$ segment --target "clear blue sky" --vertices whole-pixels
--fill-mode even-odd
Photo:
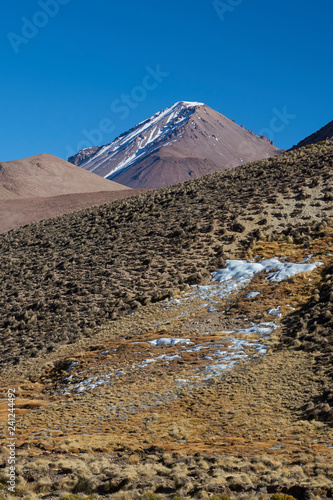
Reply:
[[[333,45],[332,38],[332,0],[221,0],[218,13],[212,0],[170,0],[166,2],[129,0],[120,2],[108,0],[12,0],[3,4],[0,23],[1,42],[0,46],[1,68],[0,161],[6,161],[46,152],[65,158],[80,147],[106,143],[154,113],[180,100],[201,101],[256,133],[266,130],[278,147],[287,148],[332,120]]]

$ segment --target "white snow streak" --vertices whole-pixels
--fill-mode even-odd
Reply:
[[[198,102],[180,101],[171,106],[155,114],[150,118],[138,124],[131,130],[106,146],[102,147],[100,151],[81,164],[82,167],[93,172],[97,169],[101,169],[105,165],[109,165],[110,169],[104,177],[111,179],[120,172],[128,168],[149,154],[161,147],[165,147],[175,141],[164,143],[168,136],[176,132],[180,135],[182,126],[189,121],[197,106],[202,106],[205,104]],[[113,159],[116,156],[120,159],[116,164]]]

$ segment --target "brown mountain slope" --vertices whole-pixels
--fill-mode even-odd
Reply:
[[[100,148],[89,148],[68,159],[85,169],[133,188],[156,188],[175,184],[200,177],[206,174],[224,170],[253,161],[273,156],[282,153],[266,137],[255,135],[204,104],[181,101],[155,115],[139,124],[107,145]]]
[[[0,187],[0,200],[13,200],[19,198],[19,196],[13,192],[1,186]]]
[[[305,138],[301,141],[295,146],[294,145],[292,149],[298,149],[298,148],[306,146],[306,145],[315,144],[321,141],[329,140],[333,140],[333,120],[326,125],[314,133],[309,136]]]
[[[47,154],[41,154],[39,155],[14,161],[0,163],[0,195],[1,199],[8,199],[17,197],[22,198],[35,198],[64,195],[65,194],[123,190],[127,188],[116,183],[108,181],[94,174],[85,171],[55,156]]]

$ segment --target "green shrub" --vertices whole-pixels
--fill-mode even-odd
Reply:
[[[220,495],[215,495],[211,497],[210,496],[210,500],[236,500],[232,498],[227,495],[222,494]]]
[[[269,498],[271,499],[269,500],[297,500],[294,497],[289,495],[283,494],[277,493],[279,494],[275,494]]]
[[[151,492],[148,492],[138,497],[137,496],[137,500],[161,500],[161,497],[160,497],[155,494]]]

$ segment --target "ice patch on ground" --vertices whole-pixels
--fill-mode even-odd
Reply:
[[[148,357],[132,367],[126,372],[118,368],[115,372],[104,375],[92,377],[75,383],[76,376],[70,375],[67,379],[67,386],[60,391],[62,395],[79,394],[106,384],[111,385],[114,378],[135,372],[146,368],[156,363],[161,362],[165,364],[175,360],[183,360],[183,369],[192,371],[187,374],[188,378],[176,379],[175,382],[183,385],[193,383],[194,379],[199,378],[206,380],[212,377],[221,375],[226,371],[233,369],[239,362],[262,356],[267,352],[268,346],[263,342],[278,326],[274,322],[252,323],[247,327],[223,332],[203,332],[203,334],[213,334],[220,337],[215,340],[196,344],[195,339],[166,338],[156,339],[148,342],[152,347],[175,348],[179,351],[170,355],[164,354],[154,357]],[[203,363],[195,369],[191,361],[186,361],[185,354],[195,353]],[[188,349],[184,349],[185,345],[193,344]]]
[[[68,372],[71,371],[74,367],[79,365],[79,362],[72,362],[69,367],[66,368],[67,373]]]
[[[220,333],[225,336],[214,342],[207,342],[196,345],[192,348],[181,351],[181,353],[200,353],[200,351],[205,350],[205,354],[201,358],[202,361],[209,361],[210,363],[202,366],[201,368],[197,368],[197,372],[203,373],[205,380],[222,374],[226,371],[231,370],[239,362],[262,356],[267,352],[268,346],[263,343],[263,340],[269,338],[273,331],[279,326],[272,322],[267,322],[263,323],[251,323],[250,327],[241,329],[237,329]],[[243,338],[237,338],[240,334]]]
[[[250,298],[254,298],[262,293],[260,292],[251,292],[247,294],[245,298],[249,299]]]
[[[271,308],[267,310],[267,312],[270,316],[271,315],[275,316],[279,318],[282,317],[282,314],[280,310],[280,306],[276,307],[278,308]]]
[[[284,262],[277,258],[272,258],[256,262],[243,260],[226,260],[226,265],[224,269],[211,273],[212,277],[212,283],[208,285],[197,286],[193,286],[194,290],[185,294],[182,299],[171,299],[167,305],[178,305],[186,301],[192,301],[199,299],[206,303],[197,307],[206,307],[211,305],[217,303],[219,299],[224,299],[232,293],[241,289],[248,285],[257,274],[264,271],[268,273],[266,277],[272,283],[277,283],[301,273],[312,271],[324,263],[318,262],[303,264]],[[252,298],[261,292],[251,292],[246,298]]]
[[[274,323],[270,322],[267,322],[263,323],[258,323],[260,324],[251,323],[251,326],[247,328],[241,329],[235,329],[231,331],[225,332],[222,333],[237,333],[246,335],[253,334],[257,333],[261,335],[270,335],[274,330],[278,328],[278,327],[279,326]]]
[[[172,346],[181,343],[190,344],[194,343],[189,339],[177,338],[160,338],[158,339],[146,342],[153,346],[160,346],[165,345]]]
[[[142,361],[139,365],[140,366],[146,366],[152,363],[154,363],[160,360],[165,361],[170,361],[178,359],[182,359],[181,356],[177,355],[161,355],[155,358],[148,358]]]
[[[268,347],[264,342],[278,326],[272,322],[251,323],[244,328],[240,328],[220,333],[225,336],[213,342],[208,342],[194,345],[193,339],[173,338],[161,338],[148,341],[141,341],[140,343],[146,342],[154,347],[172,347],[180,350],[176,354],[168,355],[164,354],[159,356],[145,359],[129,369],[129,373],[146,367],[159,361],[166,363],[175,360],[183,360],[184,368],[186,368],[184,353],[196,353],[204,363],[189,375],[189,379],[203,378],[208,379],[215,376],[220,376],[227,370],[234,368],[237,363],[260,357],[266,354]],[[212,274],[212,284],[193,288],[194,290],[184,295],[182,299],[171,299],[166,305],[167,309],[173,305],[176,309],[185,302],[200,299],[205,303],[195,307],[209,307],[211,313],[217,311],[212,305],[248,284],[258,273],[265,271],[271,283],[277,283],[301,273],[312,271],[324,263],[320,262],[308,263],[310,255],[303,264],[291,263],[275,258],[259,261],[226,260],[226,268]],[[88,389],[93,389],[104,384],[112,384],[111,377],[125,375],[124,371],[118,369],[116,373],[95,377],[91,377],[75,384],[73,376],[68,377],[68,386],[60,392],[68,396],[72,392],[81,393]],[[266,311],[277,318],[281,316],[280,307],[269,309]],[[262,292],[251,292],[245,297],[253,298]],[[177,383],[187,384],[188,379],[176,379]],[[218,332],[204,332],[200,335],[214,334],[217,336]],[[183,350],[185,345],[193,344],[189,350]],[[188,315],[187,311],[181,311],[179,316]],[[188,368],[194,370],[191,362]],[[76,365],[72,364],[69,370]],[[101,354],[107,354],[107,350]]]
[[[110,380],[111,374],[110,374],[98,377],[91,377],[76,384],[68,384],[68,386],[60,391],[61,393],[65,395],[69,395],[70,391],[74,391],[78,393],[81,393],[88,389],[90,389],[88,390],[94,389],[101,385],[106,384],[110,384],[110,386],[112,382]]]
[[[262,323],[258,324],[252,324],[251,328],[242,329],[238,329],[226,332],[230,335],[235,334],[242,334],[246,337],[242,339],[229,336],[227,339],[228,347],[223,346],[223,350],[215,349],[209,356],[205,356],[201,359],[207,360],[211,360],[214,362],[205,367],[205,379],[220,375],[224,372],[235,367],[235,365],[241,361],[245,361],[256,357],[266,355],[268,348],[268,346],[262,343],[262,339],[270,337],[270,335],[278,326],[273,323]],[[259,334],[259,339],[246,338],[248,335]],[[217,358],[221,358],[219,362],[214,361],[214,357]]]
[[[321,262],[317,262],[310,264],[302,264],[283,262],[276,258],[273,258],[257,262],[237,260],[227,260],[225,269],[220,270],[212,274],[212,280],[225,283],[234,284],[236,288],[247,283],[258,273],[264,271],[266,272],[275,271],[267,276],[271,282],[279,282],[294,276],[297,274],[312,271],[317,267],[324,264]]]
[[[307,256],[303,259],[302,259],[301,263],[305,263],[309,261],[313,256],[313,254],[311,254]]]

